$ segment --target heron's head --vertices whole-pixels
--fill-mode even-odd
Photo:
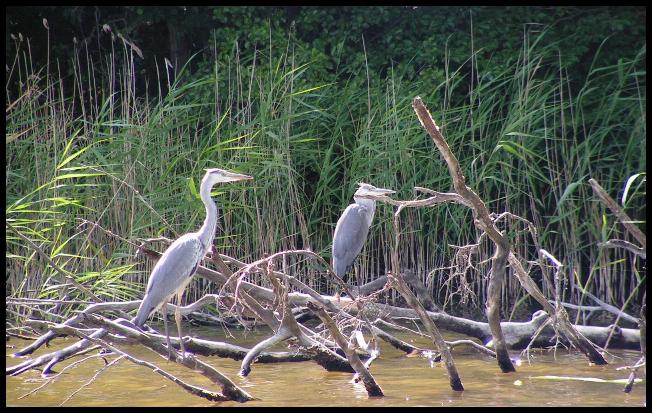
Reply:
[[[374,186],[366,183],[358,183],[359,187],[353,196],[357,197],[374,199],[374,198],[387,196],[395,193],[395,191],[390,189],[380,188]]]
[[[208,182],[210,186],[214,185],[218,183],[223,183],[240,181],[245,180],[251,180],[254,178],[252,176],[231,172],[217,168],[212,168],[210,169],[206,169],[206,173],[202,181],[203,182]]]

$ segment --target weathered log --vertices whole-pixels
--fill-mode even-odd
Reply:
[[[428,315],[440,328],[477,338],[484,342],[489,341],[492,337],[487,323],[453,316],[448,314],[428,311]],[[537,327],[529,326],[533,321],[526,322],[501,322],[506,344],[511,348],[517,349],[526,347]],[[372,319],[379,317],[402,318],[409,318],[418,319],[416,312],[412,309],[393,306],[381,303],[368,303],[363,310],[366,316]],[[639,330],[622,328],[622,338],[609,342],[609,348],[640,349],[640,335]],[[274,294],[271,289],[259,286],[245,281],[240,281],[240,289],[248,293],[257,300],[273,301]],[[604,345],[607,341],[601,341],[604,333],[608,333],[608,327],[593,327],[577,325],[572,326],[586,338],[599,345]],[[337,307],[341,308],[354,315],[360,311],[349,297],[342,297],[322,295],[323,299],[328,301]],[[288,295],[288,302],[293,306],[305,306],[313,299],[307,294],[291,291]],[[200,266],[197,271],[198,275],[221,284],[220,280],[226,281],[219,272]],[[533,346],[546,347],[550,345],[548,338],[554,336],[554,330],[551,335],[547,333],[553,328],[544,328],[544,335],[537,338],[532,344]],[[227,261],[228,256],[224,256]]]

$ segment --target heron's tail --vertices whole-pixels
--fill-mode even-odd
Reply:
[[[153,309],[146,298],[141,303],[136,316],[130,321],[134,324],[139,328],[143,326],[145,322],[148,318]]]
[[[334,258],[332,262],[332,266],[336,275],[342,278],[344,277],[347,271],[347,267],[346,263],[339,259]]]

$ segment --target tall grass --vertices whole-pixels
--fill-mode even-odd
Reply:
[[[107,300],[137,299],[142,293],[152,264],[135,258],[135,239],[164,235],[170,238],[199,227],[204,215],[197,188],[205,167],[222,167],[254,175],[255,182],[216,188],[213,193],[221,214],[216,241],[221,251],[247,262],[283,249],[310,248],[329,260],[332,233],[340,213],[350,201],[358,181],[396,189],[398,198],[412,198],[414,185],[448,192],[452,184],[445,165],[411,110],[411,98],[421,94],[459,159],[468,184],[474,188],[494,212],[510,211],[533,222],[539,229],[539,244],[567,264],[569,283],[580,283],[605,300],[621,306],[646,278],[637,259],[625,251],[599,251],[597,242],[626,234],[591,194],[588,177],[596,178],[614,197],[621,197],[628,178],[645,171],[645,48],[635,58],[607,67],[593,67],[585,80],[567,79],[557,48],[528,39],[510,71],[496,72],[490,62],[473,62],[477,75],[472,79],[451,67],[443,83],[407,82],[398,70],[383,78],[361,66],[357,75],[347,78],[333,74],[332,79],[316,83],[311,73],[313,64],[289,37],[286,45],[271,45],[244,56],[235,43],[227,60],[215,60],[202,76],[160,62],[159,79],[141,79],[135,67],[139,52],[121,38],[114,38],[112,51],[95,62],[85,46],[77,49],[73,76],[61,76],[50,57],[49,68],[35,70],[26,41],[15,40],[16,57],[7,76],[6,221],[35,243],[50,260]],[[441,205],[435,208],[404,211],[400,264],[415,271],[449,312],[483,309],[488,258],[493,254],[492,245],[484,242],[472,268],[460,276],[452,266],[456,247],[478,240],[470,211],[458,205]],[[78,292],[33,248],[7,229],[7,296],[74,298]],[[381,204],[357,269],[366,282],[384,273],[391,249],[391,209]],[[519,223],[510,222],[504,226],[519,254],[534,263],[538,258],[534,241]],[[625,209],[637,220],[645,214],[645,176],[640,174],[630,186]],[[324,292],[333,291],[319,268],[293,261],[287,267],[305,282]],[[514,278],[504,285],[504,313],[514,315],[525,294]],[[189,287],[191,301],[214,287],[198,278]],[[552,289],[545,270],[532,263],[533,275],[548,294]],[[156,88],[157,99],[138,98],[137,90]],[[564,300],[574,302],[582,300],[575,289],[568,288]],[[582,84],[576,97],[570,93],[571,82]],[[20,88],[10,88],[17,78]]]

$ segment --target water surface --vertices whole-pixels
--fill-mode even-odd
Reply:
[[[369,399],[363,385],[351,382],[352,374],[328,372],[313,362],[265,364],[254,364],[248,378],[238,377],[240,362],[217,357],[201,357],[259,400],[243,404],[247,406],[642,406],[645,401],[645,381],[636,384],[631,394],[624,394],[622,384],[539,380],[530,377],[547,375],[623,379],[628,377],[628,372],[615,370],[619,366],[634,365],[640,354],[633,351],[612,351],[607,357],[610,364],[606,366],[591,366],[585,357],[576,352],[535,350],[531,352],[531,363],[524,360],[515,373],[502,374],[494,360],[467,347],[455,347],[453,354],[465,391],[461,393],[451,391],[445,368],[440,363],[431,368],[429,360],[419,357],[409,357],[381,341],[381,357],[373,362],[370,370],[385,393],[384,398]],[[210,402],[189,394],[180,387],[149,369],[123,359],[103,372],[90,384],[65,402],[65,406],[244,406],[234,402]],[[20,398],[45,382],[39,372],[31,371],[16,377],[6,377],[6,405],[11,406],[57,406],[91,379],[106,364],[102,358],[94,357],[66,371],[53,382],[32,395]],[[221,390],[207,379],[183,367],[168,361],[142,346],[132,345],[122,347],[135,356],[152,362],[189,383],[216,391]],[[267,331],[249,332],[243,336],[242,332],[232,330],[229,338],[218,328],[204,328],[192,329],[192,334],[202,338],[220,340],[248,347],[269,335]],[[12,338],[7,344],[7,367],[23,360],[12,358],[10,353],[27,345],[28,341]],[[75,338],[60,338],[53,341],[49,348],[40,348],[33,357],[74,343]],[[401,338],[418,346],[432,348],[426,339],[397,334]],[[59,372],[66,366],[94,353],[62,362],[54,369]],[[447,334],[446,339],[456,339],[461,337]],[[518,357],[519,351],[511,351],[510,355]]]

